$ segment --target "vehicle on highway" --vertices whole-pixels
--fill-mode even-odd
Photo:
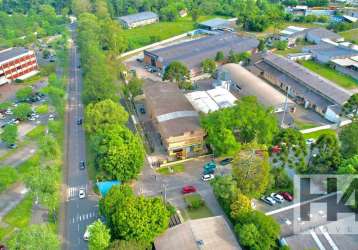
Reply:
[[[273,206],[277,203],[276,202],[272,197],[268,196],[264,196],[260,198],[262,199],[261,200],[267,204]]]
[[[280,194],[285,200],[289,201],[293,201],[293,197],[290,193],[286,192],[280,192]]]
[[[215,178],[216,177],[212,174],[205,174],[207,175],[203,175],[201,179],[204,181],[209,181]]]
[[[81,119],[83,118],[81,118],[77,120],[77,125],[82,125],[83,120]]]
[[[271,193],[271,195],[270,195],[276,202],[280,203],[284,202],[284,199],[280,194],[276,193]]]
[[[80,188],[79,191],[79,198],[81,199],[85,198],[86,194],[85,196],[85,189],[84,188]]]
[[[306,138],[306,143],[307,145],[311,145],[311,144],[315,143],[315,139],[311,138],[307,139]]]
[[[221,165],[226,165],[230,164],[233,160],[233,158],[226,158],[221,161],[220,162]]]
[[[90,228],[94,225],[90,224],[92,225],[87,226],[86,230],[84,234],[83,238],[85,241],[89,241],[88,240],[90,236],[89,229],[90,231]]]
[[[85,168],[85,162],[84,161],[80,161],[79,166],[80,170],[84,170]]]
[[[8,147],[8,148],[13,149],[17,148],[17,145],[15,144],[10,144]]]
[[[196,192],[196,188],[193,186],[184,186],[182,189],[182,193],[185,194]]]

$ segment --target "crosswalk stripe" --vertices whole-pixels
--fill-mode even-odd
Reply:
[[[323,226],[320,226],[319,229],[321,231],[323,235],[326,239],[332,248],[334,250],[339,250],[339,249],[331,237],[328,233],[324,228]]]
[[[317,235],[314,231],[314,229],[313,231],[311,228],[310,233],[317,245],[320,250],[326,250],[325,248],[319,239]]]

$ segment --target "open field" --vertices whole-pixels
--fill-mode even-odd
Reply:
[[[301,64],[312,71],[332,81],[338,85],[346,89],[351,89],[358,88],[358,81],[357,81],[351,77],[345,75],[340,73],[337,71],[331,68],[327,65],[323,65],[310,60],[311,61],[302,61]]]
[[[153,43],[164,40],[169,38],[195,29],[196,23],[192,21],[191,17],[180,18],[174,22],[161,22],[145,26],[132,29],[124,30],[124,34],[127,39],[129,43],[129,50],[132,50]],[[200,16],[198,22],[199,22],[215,18],[215,16]]]
[[[325,129],[323,130],[322,130],[310,133],[304,134],[303,135],[305,139],[313,138],[314,139],[318,139],[319,136],[324,134],[328,134],[337,135],[336,131],[331,129]]]
[[[358,44],[358,27],[357,29],[347,30],[349,31],[345,31],[338,33],[347,41],[355,41],[356,44]]]

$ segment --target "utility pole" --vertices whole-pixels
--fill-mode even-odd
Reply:
[[[281,122],[280,127],[283,128],[285,117],[286,112],[288,103],[288,97],[290,89],[290,87],[288,87],[285,99],[284,109],[282,118]]]

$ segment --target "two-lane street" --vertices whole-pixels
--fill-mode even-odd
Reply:
[[[65,146],[66,150],[65,169],[66,177],[64,181],[66,186],[65,214],[64,229],[63,235],[64,239],[64,249],[87,249],[87,244],[83,237],[87,226],[95,220],[98,216],[98,200],[96,195],[92,192],[92,188],[88,178],[87,170],[80,170],[79,166],[79,162],[86,159],[85,154],[85,134],[82,126],[77,124],[77,120],[83,117],[83,107],[81,100],[82,81],[79,67],[80,63],[76,42],[75,24],[71,26],[72,40],[70,51],[70,62],[68,94],[67,118]],[[82,199],[79,198],[79,188],[84,188],[86,193],[86,197]]]

